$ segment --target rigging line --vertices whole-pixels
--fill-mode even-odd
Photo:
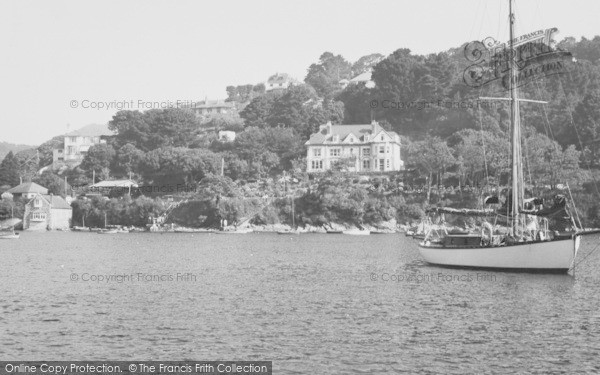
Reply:
[[[471,39],[473,39],[475,34],[474,35],[474,30],[476,26],[476,21],[474,21],[472,25],[469,37]],[[476,17],[479,13],[479,10],[481,6],[482,1],[477,1],[477,7],[475,13]]]
[[[489,182],[489,178],[487,161],[486,148],[483,130],[483,125],[481,112],[481,108],[478,109],[480,128],[480,134],[482,145],[484,161],[484,167],[486,179],[486,186]]]
[[[567,97],[566,92],[563,85],[562,86],[562,81],[559,80],[560,86],[563,94],[567,103],[567,107],[571,124],[577,136],[581,151],[583,154],[584,150],[583,145],[577,127],[575,126],[572,114],[571,105]],[[589,165],[586,166],[594,182],[594,186],[599,197],[600,196],[600,192],[598,188],[596,179],[593,174]],[[568,70],[569,76],[572,82],[573,78],[570,70]]]
[[[496,39],[498,40],[500,39],[500,35],[501,25],[503,24],[502,20],[503,14],[505,14],[502,9],[504,2],[500,2],[500,9],[498,15],[498,20],[497,24],[498,26],[496,34]]]
[[[563,167],[564,161],[562,157],[561,158],[562,151],[559,145],[554,136],[548,116],[546,107],[542,104],[542,110],[544,117],[545,122],[543,122],[545,130],[547,134],[546,134],[553,142],[556,153],[559,163],[560,170],[562,170],[562,165]],[[540,81],[536,77],[533,81],[534,87],[537,91],[538,96],[550,103],[550,99],[546,100],[542,92],[541,87]],[[549,132],[550,136],[548,136]]]
[[[529,184],[532,185],[533,185],[532,181],[531,172],[531,164],[529,158],[529,149],[527,143],[528,142],[523,142],[525,146],[525,157],[527,169],[527,171],[529,178]]]
[[[586,259],[600,247],[600,243],[598,243],[594,248],[593,250],[589,252],[586,256],[581,259],[580,260],[580,261],[575,264],[570,268],[574,268],[581,263]]]
[[[577,208],[576,208],[574,200],[569,186],[568,183],[566,185],[568,190],[571,201],[573,205],[573,210],[574,208],[576,216],[578,223],[579,221],[579,226],[582,230],[583,228],[583,226],[581,222]]]
[[[480,127],[480,133],[482,144],[483,154],[484,160],[484,164],[486,180],[486,186],[489,182],[489,177],[487,159],[485,142],[483,130],[483,123],[482,119],[481,106],[478,106],[479,121]],[[482,85],[479,89],[480,98],[483,91],[483,87]]]
[[[482,31],[484,23],[485,23],[485,18],[484,18],[487,13],[487,6],[488,2],[486,1],[484,1],[483,16],[481,17],[481,21],[478,33],[478,35],[481,35],[481,31]]]

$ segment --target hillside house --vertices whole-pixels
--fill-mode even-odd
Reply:
[[[337,162],[344,159],[349,160],[351,165],[349,171],[366,173],[371,172],[390,172],[404,170],[404,163],[401,158],[401,140],[397,133],[383,129],[377,122],[373,121],[371,124],[349,125],[333,125],[329,122],[320,126],[319,132],[312,134],[305,144],[307,148],[307,172],[311,173],[327,171]]]

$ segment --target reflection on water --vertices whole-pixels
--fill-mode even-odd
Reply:
[[[4,359],[95,360],[273,360],[275,374],[396,373],[422,371],[452,373],[532,371],[600,372],[600,312],[599,308],[600,272],[600,249],[579,265],[575,275],[538,275],[435,268],[421,262],[415,242],[401,235],[354,236],[334,235],[291,235],[255,234],[241,235],[132,233],[104,236],[88,233],[23,233],[19,240],[0,242],[0,351]],[[594,235],[583,239],[579,259],[593,249],[599,238]]]

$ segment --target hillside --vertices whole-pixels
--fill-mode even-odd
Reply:
[[[31,145],[14,144],[0,141],[0,159],[3,159],[7,153],[8,154],[11,150],[14,153],[29,149],[36,147]]]

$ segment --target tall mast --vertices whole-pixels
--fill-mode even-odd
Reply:
[[[509,14],[510,24],[509,47],[508,55],[510,72],[510,84],[509,82],[510,94],[511,130],[511,139],[512,157],[511,161],[512,183],[512,215],[511,213],[513,235],[515,235],[519,226],[519,213],[522,207],[524,193],[522,184],[523,178],[522,171],[521,148],[521,138],[519,108],[517,88],[517,72],[515,68],[515,64],[514,37],[514,22],[515,18],[512,9],[513,0],[509,0]]]

